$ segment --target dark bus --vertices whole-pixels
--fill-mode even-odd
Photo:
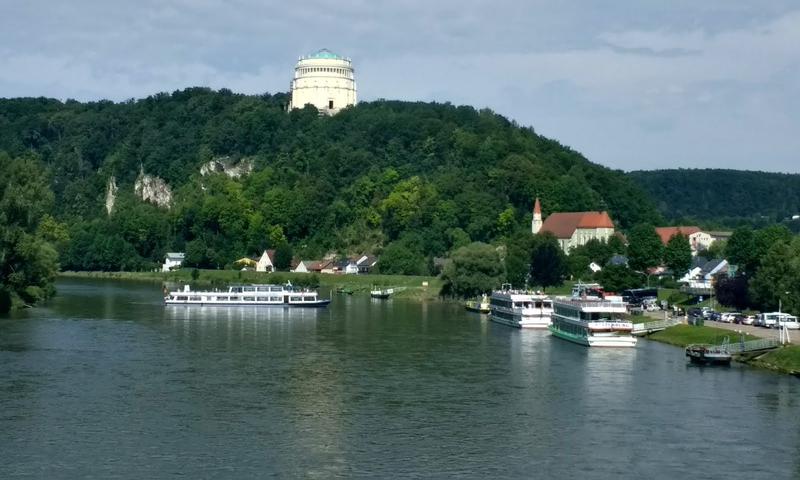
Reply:
[[[649,298],[656,299],[658,296],[658,292],[657,288],[639,288],[637,289],[629,289],[622,292],[623,301],[627,303],[636,305],[641,304],[643,300]]]

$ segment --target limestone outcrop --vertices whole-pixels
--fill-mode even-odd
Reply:
[[[223,173],[231,178],[239,178],[247,175],[251,173],[253,169],[253,159],[245,158],[237,162],[226,156],[213,159],[201,165],[200,170],[201,175],[204,176],[214,173]]]
[[[108,181],[105,202],[105,207],[109,216],[112,214],[115,203],[118,190],[114,176],[110,176]]]
[[[158,177],[146,174],[142,170],[136,180],[134,186],[134,191],[137,197],[145,201],[150,202],[160,207],[169,209],[172,202],[172,193],[168,184],[162,179]]]

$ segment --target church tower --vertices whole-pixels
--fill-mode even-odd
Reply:
[[[541,212],[541,208],[539,200],[537,196],[533,209],[533,215],[531,227],[532,234],[537,234],[541,230],[543,223]]]

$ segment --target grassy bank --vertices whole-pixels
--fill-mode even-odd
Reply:
[[[197,278],[192,278],[193,269],[182,269],[170,272],[61,272],[58,276],[66,278],[85,278],[127,280],[160,283],[190,283],[198,285],[218,286],[236,283],[284,283],[290,280],[293,284],[304,285],[315,284],[335,290],[340,288],[349,290],[356,294],[368,294],[373,286],[397,289],[396,297],[400,298],[429,299],[438,298],[443,283],[436,277],[392,275],[349,275],[315,274],[284,272],[271,273],[248,271],[222,270],[197,270]]]
[[[714,327],[685,325],[681,324],[649,335],[648,338],[654,340],[682,347],[692,344],[706,343],[707,344],[719,344],[723,343],[724,338],[728,337],[731,342],[735,342],[739,341],[739,335],[733,331]],[[759,338],[746,333],[745,340],[754,340]]]
[[[788,374],[800,375],[800,346],[790,346],[770,351],[757,357],[747,360],[748,364]]]

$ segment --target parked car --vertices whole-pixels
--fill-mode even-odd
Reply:
[[[703,316],[703,311],[699,308],[689,308],[687,312],[688,316],[695,317],[699,317]]]
[[[721,314],[718,312],[714,311],[710,311],[708,314],[707,319],[714,321],[721,321]]]
[[[748,325],[753,325],[755,320],[755,316],[753,315],[742,316],[741,324]]]
[[[720,321],[726,323],[740,323],[734,321],[737,316],[743,315],[739,312],[724,312],[726,313],[722,313],[720,317]]]

